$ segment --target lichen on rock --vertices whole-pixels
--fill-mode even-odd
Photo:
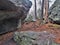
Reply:
[[[56,36],[50,33],[45,31],[41,32],[29,31],[22,31],[20,32],[15,32],[14,35],[14,42],[15,40],[17,44],[20,45],[59,45],[57,44],[53,41],[53,37],[54,39],[55,37]]]
[[[50,21],[53,21],[55,23],[60,24],[60,0],[56,0],[49,10],[49,17]]]

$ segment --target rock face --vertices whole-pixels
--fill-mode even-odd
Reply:
[[[23,21],[25,19],[28,12],[32,4],[31,1],[27,0],[0,0],[0,34],[10,31],[16,30],[20,19]]]
[[[14,39],[17,43],[17,45],[59,45],[57,44],[53,41],[53,38],[56,36],[45,31],[41,32],[28,31],[23,31],[21,32],[15,32],[14,35]]]
[[[56,0],[52,6],[49,11],[49,17],[50,21],[53,21],[55,23],[60,24],[60,0]]]

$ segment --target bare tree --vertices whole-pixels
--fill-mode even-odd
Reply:
[[[50,21],[48,19],[48,14],[49,4],[49,0],[42,0],[41,12],[41,23],[45,23]],[[43,21],[43,16],[44,18],[44,22]],[[45,9],[45,13],[44,11]]]
[[[41,11],[41,23],[43,23],[43,17],[44,13],[43,15],[44,11],[44,0],[42,0]]]
[[[37,20],[37,9],[36,0],[34,0],[35,4],[35,17]]]
[[[50,21],[48,19],[48,14],[49,4],[49,0],[44,0],[45,4],[45,23]]]

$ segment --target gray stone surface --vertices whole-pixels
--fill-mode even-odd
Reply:
[[[21,19],[22,22],[26,17],[29,10],[32,4],[31,1],[27,0],[0,0],[0,34],[11,31],[16,30],[20,19]]]
[[[41,32],[28,31],[23,31],[21,32],[15,32],[14,35],[14,42],[15,40],[17,44],[20,45],[59,45],[57,44],[53,41],[53,37],[54,39],[55,37],[56,36],[50,33],[45,31]]]
[[[52,6],[49,11],[49,19],[55,23],[60,24],[60,0],[56,0]]]

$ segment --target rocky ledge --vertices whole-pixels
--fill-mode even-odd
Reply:
[[[26,17],[29,10],[32,4],[31,1],[27,0],[0,0],[0,34],[6,33],[7,32],[16,30],[19,25],[20,22],[22,21],[23,23],[23,21]],[[19,21],[20,19],[21,21]]]

